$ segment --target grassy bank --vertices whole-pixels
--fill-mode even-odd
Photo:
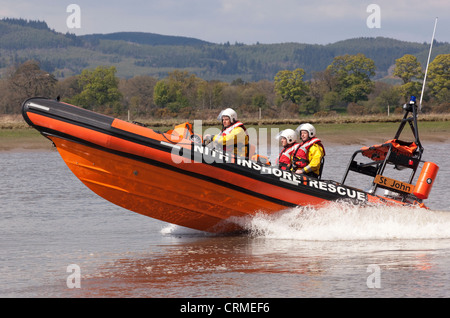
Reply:
[[[52,145],[50,141],[42,136],[37,130],[30,128],[16,128],[14,129],[0,129],[0,151],[21,150],[52,150]]]
[[[243,120],[247,128],[257,128],[277,129],[296,128],[300,123],[308,121],[316,126],[318,136],[327,144],[357,144],[378,143],[393,138],[398,127],[401,115],[386,117],[381,116],[353,117],[313,118],[299,119],[269,119],[257,120],[251,119]],[[15,116],[0,116],[0,150],[26,149],[24,150],[52,149],[51,142],[27,125],[20,115]],[[450,115],[420,115],[419,122],[420,137],[423,142],[450,142]],[[176,125],[185,121],[181,119],[173,119],[169,120],[157,120],[153,121],[143,120],[141,122],[158,131],[166,131]],[[202,124],[204,129],[213,126],[218,128],[217,121],[203,121]],[[407,125],[405,131],[405,138],[411,136],[410,129]]]

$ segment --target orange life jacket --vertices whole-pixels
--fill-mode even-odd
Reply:
[[[324,150],[323,144],[322,146],[321,140],[316,137],[315,137],[299,145],[296,152],[294,154],[293,159],[292,159],[295,166],[299,169],[306,167],[309,163],[308,154],[310,147],[315,144],[319,144]]]

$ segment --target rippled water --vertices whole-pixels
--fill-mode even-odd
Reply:
[[[259,215],[246,224],[251,234],[239,236],[217,236],[191,230],[158,221],[127,211],[104,200],[87,189],[67,168],[57,152],[0,152],[0,172],[2,187],[0,194],[0,297],[279,297],[450,297],[450,203],[448,198],[446,181],[450,174],[450,165],[444,160],[450,156],[449,146],[436,145],[433,149],[433,161],[440,166],[439,174],[427,204],[432,210],[377,207],[364,208],[348,205],[331,205],[318,210],[303,208],[288,209],[276,216]],[[323,178],[340,180],[354,147],[327,147],[327,161]],[[80,270],[80,288],[68,288],[67,279],[73,272],[67,271],[70,264],[76,264]]]

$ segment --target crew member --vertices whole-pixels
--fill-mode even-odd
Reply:
[[[316,177],[320,176],[322,159],[325,155],[325,151],[323,146],[320,140],[316,136],[316,130],[313,125],[307,123],[299,126],[296,130],[300,136],[300,143],[293,155],[291,163],[296,174],[304,174],[312,177]]]
[[[227,108],[219,114],[218,118],[222,123],[222,131],[218,134],[212,137],[206,134],[204,138],[207,145],[211,140],[216,144],[223,147],[223,151],[231,153],[237,156],[248,158],[249,156],[249,137],[245,127],[243,123],[237,120],[237,114],[232,108]]]
[[[277,137],[280,141],[283,148],[280,153],[277,161],[278,165],[281,170],[291,170],[291,158],[293,154],[297,149],[299,145],[296,141],[297,137],[297,133],[291,129],[286,129],[279,133]]]

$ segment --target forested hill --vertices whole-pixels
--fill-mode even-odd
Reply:
[[[173,45],[177,46],[181,45],[192,46],[197,46],[209,44],[213,44],[211,43],[197,39],[188,37],[176,36],[159,35],[159,34],[139,32],[115,32],[117,33],[103,34],[96,34],[80,36],[81,39],[92,42],[96,41],[105,40],[112,40],[123,41],[140,44],[147,45]]]
[[[386,38],[357,38],[324,45],[292,43],[246,45],[239,43],[226,43],[216,44],[188,37],[170,36],[138,32],[121,32],[109,34],[97,34],[81,36],[59,33],[50,29],[44,21],[29,21],[21,19],[2,19],[0,23],[0,75],[3,77],[9,67],[33,59],[40,62],[41,68],[61,78],[79,74],[83,69],[114,65],[117,69],[117,77],[132,77],[136,75],[149,75],[162,78],[175,69],[186,70],[206,80],[231,81],[238,78],[248,81],[257,81],[263,79],[272,80],[279,70],[302,68],[306,71],[305,77],[310,78],[313,72],[322,71],[332,62],[335,56],[362,53],[374,60],[377,70],[377,78],[387,77],[389,68],[404,54],[414,54],[424,66],[430,44],[407,42]],[[432,59],[436,55],[450,52],[450,44],[437,42],[434,46]]]

